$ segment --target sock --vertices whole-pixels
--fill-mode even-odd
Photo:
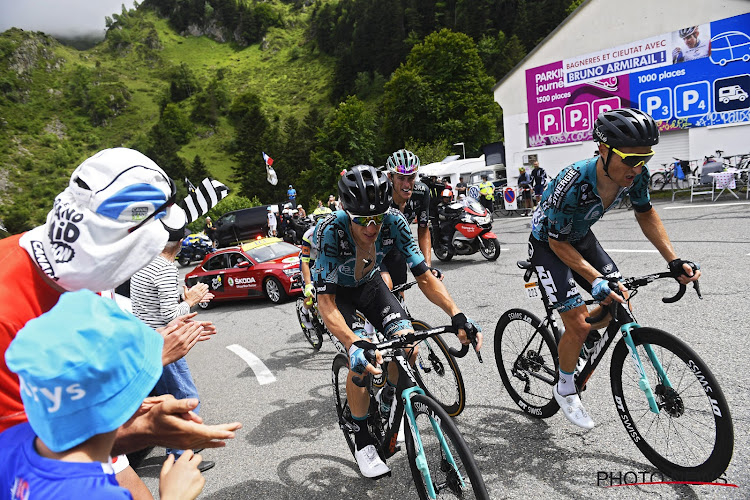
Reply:
[[[367,420],[368,416],[358,417],[352,415],[352,419],[354,423],[358,426],[358,430],[354,432],[356,450],[360,450],[368,445],[373,444],[373,440],[369,432],[367,424]]]
[[[576,392],[576,387],[574,381],[574,373],[570,373],[563,371],[561,368],[559,371],[559,380],[557,384],[558,393],[562,396],[570,395]]]

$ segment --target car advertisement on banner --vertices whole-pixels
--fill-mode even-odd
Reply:
[[[662,131],[750,121],[750,13],[700,25],[687,27],[674,32],[526,70],[527,96],[529,116],[529,146],[534,147],[592,140],[593,121],[602,112],[622,107],[635,107],[649,113],[657,120]]]

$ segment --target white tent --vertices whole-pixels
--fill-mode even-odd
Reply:
[[[496,178],[495,170],[503,171],[503,165],[486,166],[485,161],[485,155],[476,158],[454,159],[458,156],[449,156],[445,160],[421,166],[419,172],[420,176],[427,176],[434,175],[439,178],[450,177],[450,185],[455,186],[458,182],[460,176],[464,177],[464,182],[470,185],[475,184],[480,182],[479,177],[482,173],[487,173],[491,181]]]

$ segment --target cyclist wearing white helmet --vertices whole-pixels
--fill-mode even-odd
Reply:
[[[415,181],[420,165],[420,161],[417,155],[405,149],[401,149],[389,156],[386,162],[387,176],[392,186],[392,194],[391,207],[396,208],[404,214],[408,223],[417,222],[417,241],[426,263],[431,268],[431,255],[432,247],[429,228],[430,214],[430,195],[428,187],[424,183]],[[407,277],[405,261],[399,252],[392,251],[384,258],[381,268],[384,281],[391,287],[406,283]],[[432,273],[441,278],[440,272],[435,269]]]
[[[625,288],[618,280],[621,275],[615,263],[602,248],[591,229],[592,225],[627,195],[632,202],[636,219],[643,233],[667,262],[672,275],[682,284],[697,280],[701,273],[696,264],[678,258],[658,215],[651,205],[648,188],[650,175],[646,163],[655,155],[651,147],[659,142],[659,128],[651,116],[637,109],[618,109],[600,114],[594,125],[593,137],[598,144],[599,155],[575,163],[563,169],[547,186],[533,215],[529,247],[530,261],[539,273],[547,278],[543,283],[545,292],[562,319],[566,330],[559,343],[559,381],[553,388],[553,393],[566,418],[583,429],[593,429],[594,422],[583,407],[574,382],[576,367],[582,346],[592,329],[600,326],[586,323],[589,314],[576,283],[603,305],[624,301],[609,285],[625,292]],[[591,316],[597,316],[599,311],[592,311]]]
[[[689,61],[706,57],[709,55],[709,44],[704,40],[699,39],[700,32],[698,26],[692,26],[679,30],[679,35],[687,48],[684,50],[679,47],[675,47],[673,51],[673,63]]]

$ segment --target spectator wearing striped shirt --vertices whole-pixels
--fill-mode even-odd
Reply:
[[[181,300],[178,283],[179,275],[175,262],[175,258],[181,247],[182,227],[178,230],[169,230],[169,240],[161,253],[148,265],[136,273],[130,280],[130,290],[133,314],[152,328],[161,328],[176,318],[190,313],[191,308],[201,302],[206,302],[214,298],[205,283],[199,283],[189,289],[184,286],[184,300]],[[163,374],[154,387],[154,395],[170,394],[178,399],[187,398],[199,399],[198,392],[189,369],[186,359],[183,357],[163,367]],[[214,462],[204,461],[198,467],[202,472],[214,466]],[[166,449],[167,455],[172,454],[179,458],[183,450]],[[200,404],[193,410],[197,415]],[[195,342],[209,338],[195,338]]]

